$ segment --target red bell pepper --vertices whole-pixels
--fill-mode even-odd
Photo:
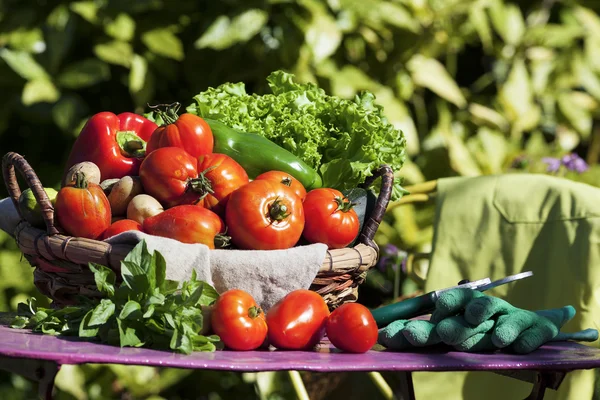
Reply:
[[[75,164],[86,161],[92,162],[100,168],[101,180],[117,178],[121,178],[126,175],[135,176],[139,174],[139,167],[145,155],[146,143],[157,127],[155,123],[138,114],[126,112],[116,115],[110,112],[101,112],[91,117],[87,122],[73,146],[66,167],[65,172]]]

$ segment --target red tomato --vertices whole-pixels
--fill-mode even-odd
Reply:
[[[122,219],[112,223],[104,232],[102,235],[101,240],[103,240],[121,233],[132,230],[142,231],[142,225],[135,221],[127,219]]]
[[[99,238],[102,234],[111,224],[111,210],[109,201],[103,190],[99,185],[87,182],[83,174],[78,174],[75,184],[64,187],[57,193],[55,208],[55,215],[58,223],[63,228],[65,232],[72,236],[94,239]]]
[[[182,149],[177,147],[165,147],[154,151],[145,158],[140,167],[140,178],[143,186],[146,193],[155,198],[167,208],[182,204],[191,204],[197,201],[200,194],[190,189],[189,181],[198,177],[197,166],[197,160]]]
[[[294,193],[292,189],[276,182],[264,180],[255,180],[243,186],[232,193],[227,204],[226,213],[226,224],[233,243],[238,247],[244,249],[269,250],[292,248],[300,239],[304,225],[304,214],[300,198]]]
[[[244,291],[237,289],[231,289],[221,294],[215,304],[211,316],[211,326],[215,334],[219,335],[225,346],[231,349],[242,351],[253,350],[261,346],[267,337],[267,325],[264,314],[251,295]]]
[[[345,303],[331,313],[326,324],[326,329],[327,335],[332,344],[339,349],[347,352],[358,353],[363,353],[369,350],[376,344],[378,336],[378,330],[377,325],[369,309],[362,305],[357,303]]]
[[[285,172],[273,170],[261,174],[254,179],[257,180],[269,180],[276,181],[289,187],[303,200],[305,199],[307,193],[306,190],[300,181],[299,181],[291,175]]]
[[[325,331],[325,325],[330,313],[327,305],[320,295],[310,290],[301,289],[291,292],[272,307],[267,313],[268,337],[271,344],[280,349],[289,349],[293,350],[310,349],[319,343]]]
[[[149,234],[174,239],[184,243],[203,243],[211,249],[215,249],[215,239],[220,240],[220,233],[224,231],[224,226],[222,220],[213,212],[205,208],[194,205],[183,205],[173,207],[152,217],[144,218],[143,225],[143,231]]]
[[[196,158],[200,156],[212,153],[214,144],[214,138],[210,127],[205,120],[200,117],[193,114],[185,113],[180,116],[177,115],[178,105],[176,107],[167,109],[167,111],[158,111],[165,124],[155,129],[148,142],[146,148],[148,154],[159,148],[166,147],[177,147],[182,148],[191,155]]]
[[[328,245],[330,249],[342,248],[347,246],[355,239],[359,232],[359,220],[351,202],[345,198],[342,193],[334,189],[328,188],[320,188],[312,190],[308,193],[303,203],[306,221],[303,233],[303,237],[308,241],[312,243],[323,243]]]
[[[247,174],[243,167],[230,157],[224,154],[213,153],[200,157],[198,161],[198,170],[200,178],[192,183],[192,188],[200,193],[202,198],[198,204],[212,210],[220,215],[224,215],[227,202],[231,193],[240,187],[248,183],[249,179]]]

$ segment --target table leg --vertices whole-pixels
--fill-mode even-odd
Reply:
[[[55,377],[60,368],[60,365],[52,361],[29,359],[22,358],[0,357],[0,369],[4,370],[8,372],[15,373],[38,383],[38,394],[41,399],[47,400],[51,400]]]
[[[494,371],[498,374],[521,380],[527,382],[533,383],[533,387],[531,392],[525,400],[540,400],[544,398],[546,389],[550,389],[557,390],[562,382],[566,374],[565,372],[545,371],[517,370],[513,371],[507,370],[509,371]]]
[[[414,387],[413,385],[412,374],[410,371],[403,371],[399,373],[400,379],[395,391],[395,395],[396,399],[401,400],[415,400]]]

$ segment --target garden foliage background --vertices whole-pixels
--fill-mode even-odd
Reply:
[[[20,152],[29,160],[46,186],[57,186],[69,149],[86,119],[100,110],[145,112],[147,103],[179,101],[186,106],[198,92],[225,82],[245,81],[248,92],[264,92],[268,73],[279,68],[293,72],[303,81],[313,81],[332,94],[350,98],[363,89],[374,92],[388,119],[406,133],[409,159],[399,174],[407,185],[447,176],[472,176],[513,171],[549,173],[543,158],[576,153],[591,166],[584,173],[563,168],[556,173],[600,187],[600,133],[596,122],[600,108],[600,5],[597,1],[553,0],[536,1],[478,0],[227,0],[216,1],[168,0],[2,0],[0,10],[0,150]],[[290,398],[292,391],[285,374],[236,374],[114,366],[64,367],[58,378],[58,399],[150,398]],[[391,209],[376,238],[389,254],[361,288],[361,301],[372,307],[419,289],[419,278],[426,276],[426,265],[421,265],[413,279],[394,280],[402,255],[387,243],[410,251],[426,251],[432,237],[433,208],[409,205]],[[10,236],[0,233],[0,311],[14,310],[19,302],[35,294],[31,273]],[[362,394],[379,395],[362,374],[337,376],[327,388],[318,386],[317,378],[306,375],[316,399],[328,394],[353,399]],[[0,398],[35,398],[35,385],[15,376],[0,373]],[[335,390],[334,382],[345,382]]]

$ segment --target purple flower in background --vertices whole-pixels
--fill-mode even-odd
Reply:
[[[378,263],[377,268],[382,271],[385,271],[390,265],[394,269],[398,268],[398,264],[400,264],[400,260],[406,259],[406,252],[402,251],[396,246],[392,244],[387,244],[383,250],[383,254]]]
[[[571,153],[566,155],[561,158],[546,157],[541,160],[547,164],[547,172],[552,173],[557,173],[563,165],[567,170],[572,171],[579,173],[583,173],[589,169],[589,167],[585,161],[575,153]]]
[[[561,160],[556,158],[548,157],[544,157],[546,158],[542,158],[542,161],[547,164],[547,172],[552,173],[553,173],[557,172],[560,168],[561,164]]]
[[[575,153],[573,153],[563,156],[561,161],[564,166],[569,170],[574,171],[578,173],[582,173],[588,170],[590,168],[585,161]]]

